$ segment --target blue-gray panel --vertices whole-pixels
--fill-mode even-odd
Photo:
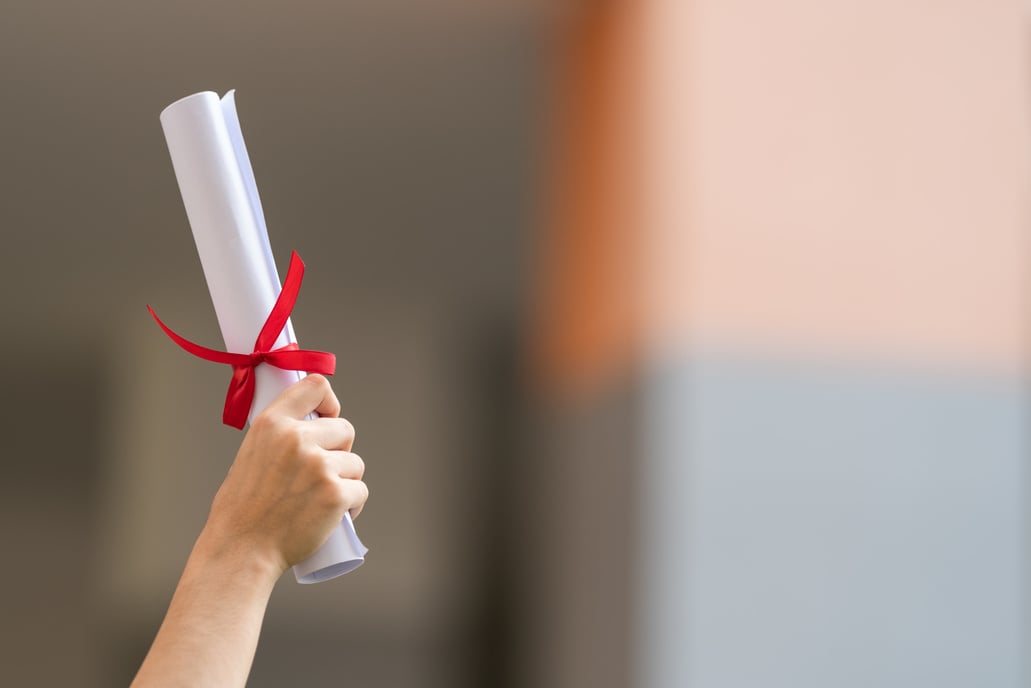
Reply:
[[[1024,382],[711,360],[698,361],[653,372],[647,392],[642,569],[641,685],[651,688],[817,688],[947,686],[1022,686],[1027,486],[1023,466],[1027,445],[1027,391]]]

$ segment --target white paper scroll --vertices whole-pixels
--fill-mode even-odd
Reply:
[[[249,353],[280,292],[281,285],[274,262],[255,181],[236,112],[234,94],[231,90],[221,101],[214,92],[202,92],[184,98],[168,106],[160,116],[173,165],[227,351]],[[300,583],[314,583],[337,577],[362,565],[367,550],[358,538],[349,515],[312,557],[294,567],[295,576]],[[249,422],[281,392],[305,374],[259,364],[256,372],[256,389]],[[273,348],[297,342],[289,320]]]

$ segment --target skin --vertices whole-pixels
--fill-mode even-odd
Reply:
[[[312,374],[287,389],[254,420],[214,501],[206,523],[193,548],[157,636],[132,684],[134,688],[166,687],[221,688],[246,685],[267,604],[276,580],[290,567],[311,555],[329,536],[348,510],[356,518],[368,497],[362,459],[351,451],[355,431],[348,421],[339,417],[340,405],[326,378]],[[314,420],[302,420],[312,411],[321,416]]]

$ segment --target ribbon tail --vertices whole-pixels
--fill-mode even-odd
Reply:
[[[245,364],[249,361],[248,355],[230,353],[208,348],[194,343],[180,336],[163,323],[152,308],[148,305],[148,311],[155,321],[168,337],[182,349],[195,356],[211,362],[234,365],[235,366]]]
[[[233,376],[227,392],[223,413],[223,423],[238,429],[243,429],[247,422],[255,391],[255,381],[254,366],[242,366],[233,367]]]
[[[259,333],[254,346],[254,351],[269,351],[284,328],[296,303],[304,274],[304,264],[295,250],[291,255],[291,259],[283,286],[269,315]]]

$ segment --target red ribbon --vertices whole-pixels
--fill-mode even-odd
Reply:
[[[297,344],[289,344],[278,349],[270,350],[285,326],[295,305],[304,274],[304,265],[297,253],[293,252],[283,288],[257,337],[252,354],[243,354],[219,351],[198,345],[183,338],[165,325],[148,304],[148,310],[156,322],[173,341],[186,351],[202,359],[233,366],[233,375],[227,393],[223,415],[223,423],[242,430],[246,422],[253,400],[255,388],[254,369],[262,362],[283,369],[331,375],[335,372],[336,360],[334,354],[320,351],[300,350]]]

